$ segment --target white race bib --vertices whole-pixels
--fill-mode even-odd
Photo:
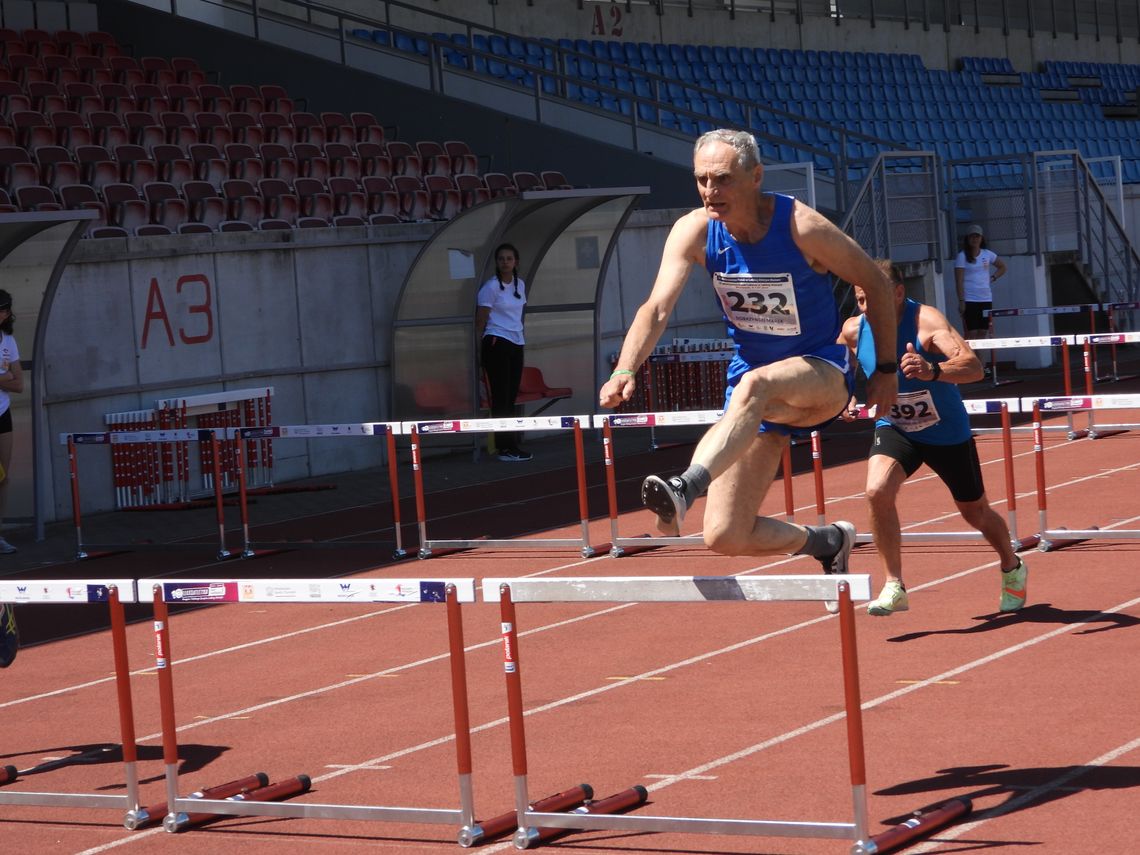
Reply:
[[[738,329],[750,332],[784,336],[800,335],[801,329],[791,273],[765,274],[739,273],[714,273],[712,282],[725,315],[729,322]]]
[[[914,392],[900,393],[886,418],[894,425],[905,432],[914,432],[931,427],[939,423],[940,418],[929,389]]]

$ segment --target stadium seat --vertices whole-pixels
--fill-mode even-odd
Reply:
[[[293,189],[300,202],[300,215],[305,218],[323,220],[327,225],[336,213],[333,196],[328,187],[317,179],[301,177],[294,182]]]
[[[350,216],[364,218],[370,213],[367,193],[362,187],[350,178],[334,176],[328,179],[328,188],[332,196],[334,213],[338,216]]]
[[[16,203],[21,211],[57,211],[63,209],[55,194],[50,188],[39,185],[25,185],[15,189]]]

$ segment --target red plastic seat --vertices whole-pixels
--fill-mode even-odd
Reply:
[[[544,170],[540,174],[545,189],[550,190],[573,189],[573,185],[568,182],[566,178],[561,172],[553,170]]]
[[[479,159],[471,150],[467,143],[459,140],[448,140],[443,143],[444,149],[451,159],[452,174],[457,175],[462,173],[471,174],[479,174]]]
[[[129,231],[150,221],[150,206],[141,196],[137,188],[127,183],[113,183],[103,186],[102,191],[108,214],[108,222],[121,227]]]
[[[387,154],[385,146],[379,143],[369,142],[357,142],[356,147],[357,156],[360,160],[362,176],[367,175],[381,176],[390,178],[393,173],[391,161]]]
[[[205,181],[194,180],[183,183],[182,192],[189,205],[188,215],[192,221],[204,223],[214,230],[218,230],[221,223],[229,218],[228,203],[213,185]]]
[[[64,209],[54,193],[49,187],[38,185],[26,185],[14,189],[16,202],[20,210],[27,211],[56,211]]]
[[[386,141],[384,128],[372,113],[358,111],[350,113],[349,118],[355,129],[357,142],[370,142],[383,145]]]
[[[334,176],[329,178],[328,186],[333,198],[336,215],[351,216],[363,218],[369,214],[368,196],[359,184],[350,178]]]
[[[350,121],[343,113],[335,112],[320,112],[320,120],[325,132],[325,143],[340,143],[351,145],[357,141],[355,128]]]
[[[423,175],[421,158],[412,145],[405,142],[393,140],[387,143],[387,152],[392,163],[394,175],[398,176],[402,175],[419,179]]]
[[[293,189],[300,201],[302,218],[321,219],[327,225],[337,213],[333,195],[325,184],[316,179],[302,177],[296,179],[293,185]],[[298,225],[302,225],[299,219]]]
[[[392,180],[400,201],[400,218],[406,222],[419,222],[431,219],[429,197],[420,178],[407,175],[395,175]]]
[[[324,127],[316,115],[310,112],[295,111],[288,117],[290,122],[295,130],[297,141],[321,146],[327,141]]]
[[[331,173],[330,164],[322,149],[317,144],[311,143],[298,142],[293,145],[292,150],[297,162],[299,171],[302,176],[316,178],[322,181],[327,181]]]
[[[541,178],[536,173],[525,171],[517,171],[512,174],[512,181],[520,192],[528,190],[539,190],[544,191],[547,189]]]
[[[417,141],[416,149],[422,163],[423,176],[433,175],[442,176],[452,176],[451,159],[440,143],[432,141]]]
[[[518,189],[511,178],[504,173],[492,172],[488,172],[483,175],[484,181],[489,191],[492,198],[517,195]]]
[[[197,179],[207,181],[218,189],[222,188],[224,181],[230,177],[230,169],[229,164],[218,147],[208,143],[194,143],[187,148],[190,159],[195,169],[195,175]]]
[[[429,211],[433,219],[448,220],[452,218],[462,210],[462,204],[460,191],[450,176],[438,175],[427,175],[424,179],[424,183],[429,195]]]
[[[264,130],[252,113],[235,111],[226,115],[226,121],[229,127],[233,141],[256,146],[265,141]]]
[[[61,186],[80,183],[81,179],[80,165],[72,159],[71,152],[61,146],[50,145],[37,147],[32,153],[33,158],[40,168],[40,183],[57,192]]]
[[[11,123],[16,132],[17,143],[30,150],[40,146],[55,144],[55,132],[44,114],[36,111],[17,111],[11,115]]]
[[[458,188],[461,194],[461,205],[465,209],[487,201],[491,198],[490,191],[480,175],[468,173],[461,173],[454,176]]]
[[[343,143],[329,142],[324,145],[324,152],[329,162],[331,175],[349,178],[358,183],[362,174],[362,170],[360,158],[351,146]]]

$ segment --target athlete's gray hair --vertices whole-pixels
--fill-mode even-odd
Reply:
[[[694,157],[707,144],[713,142],[719,142],[729,145],[735,150],[737,163],[742,169],[749,170],[760,164],[760,156],[758,146],[753,135],[748,132],[721,128],[708,131],[698,137],[694,146]]]

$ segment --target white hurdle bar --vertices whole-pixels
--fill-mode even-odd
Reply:
[[[211,444],[214,471],[212,481],[218,540],[217,560],[232,557],[226,545],[225,524],[221,479],[220,446],[217,429],[200,429],[182,429],[60,433],[59,440],[68,450],[73,519],[76,539],[76,558],[80,560],[91,557],[88,550],[130,550],[188,548],[200,548],[202,544],[186,542],[154,544],[124,543],[85,543],[83,538],[79,474],[78,445],[106,445],[152,443],[173,443],[206,442]]]
[[[395,540],[394,559],[405,558],[407,553],[403,547],[395,435],[401,432],[401,423],[369,422],[365,423],[266,426],[226,429],[227,438],[248,441],[259,439],[282,438],[310,439],[328,437],[366,437],[381,436],[386,438],[387,463]],[[375,545],[376,541],[253,541],[250,532],[250,520],[245,461],[245,442],[235,442],[239,476],[238,486],[243,540],[242,558],[254,557],[257,549],[304,548]]]
[[[572,416],[543,416],[519,418],[483,418],[406,422],[402,423],[402,432],[410,436],[420,545],[418,557],[422,559],[430,557],[435,549],[518,548],[524,549],[545,548],[575,548],[585,559],[596,554],[589,538],[589,520],[582,426],[589,426],[590,417],[586,415]],[[536,431],[572,431],[575,449],[581,534],[579,538],[533,538],[429,539],[427,530],[421,435],[493,432]]]
[[[19,792],[0,786],[0,805],[31,805],[72,808],[121,809],[125,816],[138,809],[139,783],[137,768],[137,749],[123,604],[137,602],[135,581],[123,579],[111,580],[36,580],[0,581],[0,601],[18,605],[108,603],[119,719],[120,741],[124,768],[125,794],[53,792]],[[47,760],[41,767],[34,767],[23,774],[45,770],[56,764]],[[8,729],[9,734],[19,732],[18,727]],[[17,770],[14,780],[18,781],[21,773]],[[12,751],[12,746],[4,745],[5,750]],[[9,777],[0,770],[0,777]]]
[[[661,832],[838,839],[854,840],[852,854],[880,851],[869,832],[863,730],[853,602],[871,598],[869,575],[813,576],[648,577],[486,578],[481,581],[484,601],[498,594],[501,613],[504,670],[508,702],[517,821],[514,846],[523,850],[540,841],[542,828],[621,831],[635,834]],[[539,812],[531,809],[528,791],[525,722],[521,683],[522,671],[516,603],[610,602],[685,603],[744,600],[758,602],[839,601],[839,627],[850,777],[854,820],[837,822],[724,818]]]
[[[406,822],[456,825],[460,839],[471,839],[475,828],[470,731],[464,646],[460,604],[476,602],[474,579],[467,578],[314,578],[306,579],[139,579],[139,589],[153,592],[155,615],[155,643],[161,710],[168,813],[162,823],[168,832],[180,831],[194,824],[194,815],[226,815]],[[420,807],[298,803],[178,797],[178,752],[173,689],[168,603],[210,604],[215,603],[340,603],[446,603],[452,701],[454,713],[459,807],[450,809]]]
[[[1001,415],[1001,428],[970,428],[973,433],[1000,433],[1002,438],[1004,473],[1007,502],[1007,524],[1010,533],[1011,545],[1016,552],[1039,544],[1038,535],[1018,536],[1016,501],[1017,495],[1014,481],[1012,439],[1012,431],[1009,414],[1013,412],[1022,412],[1022,399],[1014,398],[970,399],[962,402],[969,415]],[[984,540],[982,533],[975,530],[965,531],[929,532],[902,531],[900,535],[903,541],[916,542],[935,542]],[[856,543],[873,543],[873,536],[869,533],[856,533]],[[858,409],[857,418],[873,418],[867,407],[863,406]]]
[[[1039,535],[1038,550],[1047,551],[1082,540],[1140,539],[1140,529],[1110,529],[1090,528],[1082,529],[1048,528],[1047,511],[1042,412],[1069,412],[1102,409],[1140,409],[1140,395],[1130,394],[1056,398],[1023,399],[1023,408],[1032,409],[1033,417]],[[1140,428],[1140,423],[1131,426]]]
[[[602,414],[593,416],[593,427],[602,429],[605,470],[607,482],[607,496],[611,535],[611,557],[621,557],[628,554],[628,550],[680,545],[703,546],[703,537],[698,535],[621,537],[618,532],[619,513],[616,486],[616,455],[614,449],[613,430],[624,428],[649,428],[652,432],[656,427],[710,425],[722,418],[723,410],[676,411],[675,412]],[[794,506],[791,471],[790,448],[785,448],[781,464],[785,498],[785,517],[788,522],[794,521]],[[818,464],[818,437],[813,434],[813,460]]]

